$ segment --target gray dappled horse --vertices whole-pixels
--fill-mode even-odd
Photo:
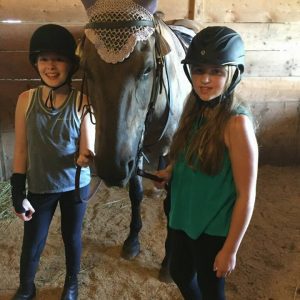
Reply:
[[[140,206],[143,196],[143,190],[141,177],[137,176],[137,168],[143,168],[143,160],[146,156],[153,166],[158,162],[158,158],[167,155],[170,142],[179,120],[183,105],[191,87],[185,76],[181,63],[185,53],[181,43],[172,30],[158,18],[152,15],[156,8],[156,1],[129,0],[115,1],[119,5],[124,2],[124,9],[119,7],[117,13],[110,13],[114,8],[110,7],[114,0],[87,1],[81,0],[90,18],[85,30],[86,36],[81,51],[81,64],[86,76],[87,92],[95,111],[96,123],[95,165],[97,174],[109,186],[125,186],[129,181],[129,193],[132,210],[132,218],[130,226],[130,232],[123,246],[122,256],[129,259],[135,257],[140,251],[138,235],[142,225],[140,213]],[[120,41],[132,28],[136,29],[134,42]],[[132,20],[125,11],[130,6],[143,12],[134,11]],[[113,20],[116,14],[122,20]],[[118,44],[114,49],[113,42]]]

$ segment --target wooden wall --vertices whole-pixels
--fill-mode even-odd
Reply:
[[[258,137],[260,149],[260,162],[277,165],[300,164],[300,37],[300,0],[288,0],[283,2],[279,0],[259,1],[233,0],[193,0],[195,8],[192,12],[195,19],[200,20],[207,25],[223,24],[237,30],[243,37],[246,47],[246,67],[244,79],[238,90],[240,95],[251,104],[259,124]]]
[[[300,164],[300,158],[300,4],[300,0],[254,0],[250,2],[245,0],[158,0],[159,5],[158,9],[165,12],[165,20],[185,18],[190,18],[201,22],[204,26],[215,25],[226,25],[238,31],[244,39],[246,46],[246,69],[244,79],[238,90],[239,95],[249,102],[259,123],[258,137],[260,148],[260,162],[277,165]],[[13,0],[8,1],[0,0],[0,151],[0,180],[10,176],[14,133],[14,110],[18,94],[22,91],[38,84],[37,76],[28,61],[28,42],[33,31],[40,25],[51,22],[63,25],[70,29],[78,39],[81,35],[83,26],[87,20],[83,6],[79,0],[54,0],[48,1],[28,0],[24,2]],[[9,19],[22,20],[21,24],[10,24],[2,22]],[[78,75],[77,84],[81,80]]]

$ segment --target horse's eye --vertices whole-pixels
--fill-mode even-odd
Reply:
[[[152,69],[150,66],[146,68],[143,72],[142,77],[144,78],[148,77],[152,70]]]

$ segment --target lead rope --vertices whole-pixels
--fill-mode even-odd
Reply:
[[[81,166],[77,164],[77,159],[79,156],[79,148],[81,129],[82,123],[86,115],[89,114],[90,120],[93,125],[95,125],[95,122],[93,118],[94,113],[93,112],[91,108],[91,105],[89,101],[89,97],[87,95],[88,103],[83,106],[83,108],[82,105],[83,103],[83,87],[86,82],[87,85],[86,78],[85,73],[84,73],[82,81],[82,82],[79,101],[78,112],[82,109],[82,113],[80,118],[81,120],[79,131],[78,143],[77,148],[77,152],[75,156],[76,171],[75,176],[75,189],[78,199],[83,202],[87,202],[88,200],[89,199],[85,200],[81,199],[80,192],[80,182]]]

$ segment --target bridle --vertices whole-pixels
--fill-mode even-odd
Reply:
[[[149,103],[144,124],[144,131],[142,132],[138,146],[138,149],[136,159],[136,166],[142,156],[149,164],[149,161],[145,154],[145,150],[150,148],[158,143],[163,137],[165,133],[168,126],[171,113],[171,94],[170,83],[168,73],[166,66],[165,55],[162,51],[162,44],[160,44],[164,41],[162,38],[161,29],[158,18],[154,14],[153,19],[153,25],[155,29],[154,34],[155,41],[154,54],[154,60],[155,64],[154,71],[154,76],[152,86],[151,94]],[[152,121],[153,116],[159,93],[161,95],[163,88],[167,97],[166,107],[167,113],[167,117],[163,129],[153,142],[146,144],[144,142],[144,137]],[[164,70],[166,75],[166,83],[164,80],[163,76]]]

